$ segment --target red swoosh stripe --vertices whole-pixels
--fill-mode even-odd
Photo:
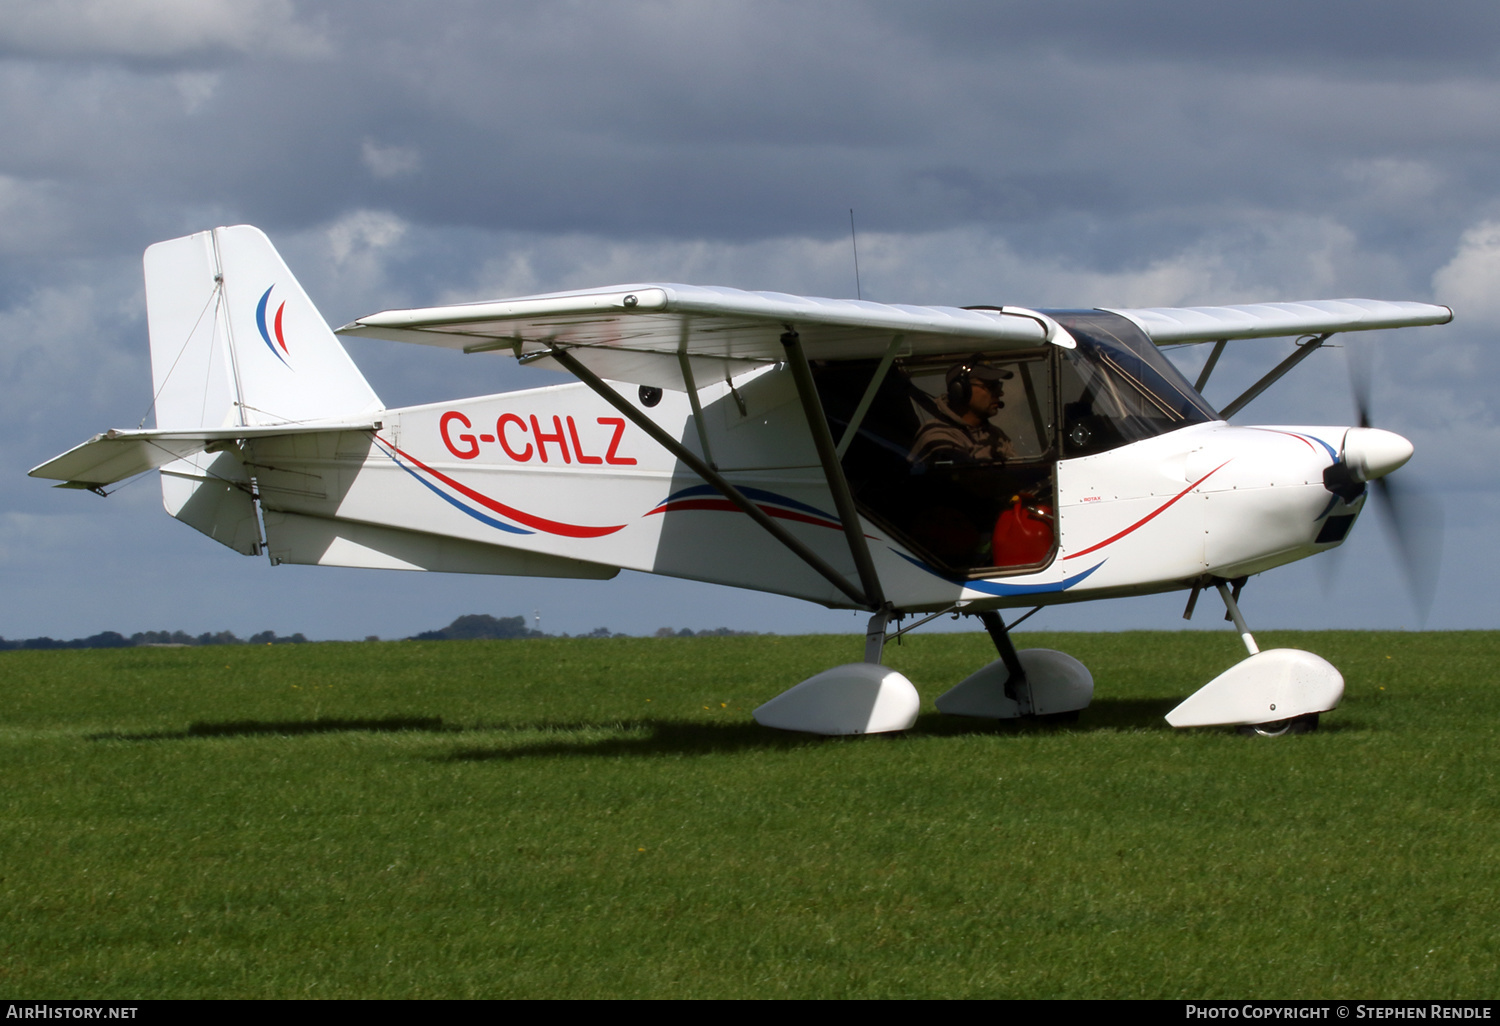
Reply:
[[[467,497],[491,510],[517,522],[541,531],[568,537],[593,538],[609,535],[621,530],[625,525],[602,527],[590,527],[563,523],[543,518],[512,508],[474,490],[428,466],[381,437],[382,443],[415,465]]]
[[[1137,522],[1109,538],[1081,551],[1064,556],[1065,560],[1079,557],[1093,552],[1110,544],[1131,533],[1150,521],[1173,505],[1229,462],[1226,461],[1190,485],[1167,502]]]

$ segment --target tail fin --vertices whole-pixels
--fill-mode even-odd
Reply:
[[[144,259],[157,429],[192,430],[344,420],[380,411],[382,404],[263,233],[251,226],[218,229],[152,245]],[[261,534],[247,474],[233,452],[195,454],[162,467],[163,500],[169,514],[244,554],[260,552]]]
[[[355,417],[381,410],[380,401],[262,231],[247,225],[217,229],[152,245],[144,259],[157,427],[167,429],[213,428],[288,423]]]

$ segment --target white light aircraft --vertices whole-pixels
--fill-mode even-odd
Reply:
[[[863,661],[836,667],[791,687],[754,711],[763,725],[830,735],[901,731],[915,723],[920,699],[907,678],[880,665],[885,641],[945,612],[978,616],[1001,656],[936,699],[942,713],[997,718],[1074,715],[1092,701],[1093,677],[1077,659],[1049,649],[1015,650],[999,610],[1168,591],[1216,589],[1250,653],[1167,714],[1172,726],[1243,726],[1268,734],[1308,729],[1343,696],[1340,672],[1313,653],[1258,649],[1236,603],[1246,577],[1342,544],[1375,483],[1411,457],[1407,439],[1369,426],[1232,426],[1227,419],[1336,332],[1445,324],[1449,308],[1412,302],[1346,300],[1177,309],[1051,310],[906,306],[668,284],[638,284],[464,305],[374,313],[332,332],[262,232],[240,225],[159,243],[144,254],[156,428],[107,431],[30,472],[91,490],[158,468],[168,513],[226,546],[281,563],[491,574],[609,579],[622,568],[755,589],[871,613]],[[577,383],[388,410],[345,352],[338,335],[380,338],[504,356],[573,374]],[[1222,410],[1214,411],[1198,394],[1229,340],[1304,335],[1294,354]],[[1187,342],[1214,345],[1197,383],[1189,383],[1157,347]]]

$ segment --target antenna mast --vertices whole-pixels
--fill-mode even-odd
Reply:
[[[857,299],[862,299],[862,294],[860,283],[857,249],[857,236],[855,231],[854,212],[853,208],[849,209],[851,232],[851,240],[853,248],[854,264],[856,279],[856,285]]]

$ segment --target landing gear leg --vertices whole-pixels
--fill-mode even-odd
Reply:
[[[1071,719],[1091,702],[1093,691],[1092,676],[1083,664],[1067,654],[1049,649],[1016,650],[999,612],[976,613],[994,643],[1000,657],[956,685],[935,701],[939,711],[948,714],[999,719],[1034,717],[1041,719]]]
[[[1016,704],[1022,716],[1033,715],[1033,706],[1030,684],[1027,673],[1000,614],[994,610],[977,614],[993,642],[1008,673],[1004,686],[1004,694]]]
[[[871,616],[867,626],[864,663],[879,665],[882,659],[887,626],[892,616],[889,605]]]
[[[1244,583],[1244,577],[1235,582],[1232,593],[1227,582],[1218,582],[1216,588],[1226,607],[1226,619],[1231,619],[1240,634],[1242,640],[1251,656],[1257,655],[1260,651],[1238,607],[1237,599]]]

